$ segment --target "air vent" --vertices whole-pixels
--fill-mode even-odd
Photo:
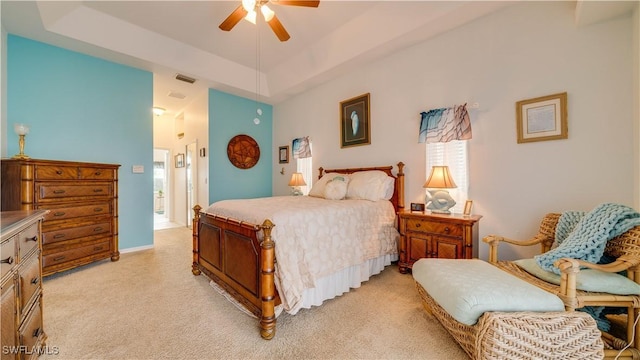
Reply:
[[[185,75],[180,74],[176,74],[176,79],[182,81],[192,84],[196,81],[196,79],[189,77]]]
[[[178,92],[172,91],[170,91],[167,95],[167,96],[179,99],[183,99],[186,98],[186,95],[183,94]]]

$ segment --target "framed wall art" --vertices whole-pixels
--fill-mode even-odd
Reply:
[[[341,136],[340,143],[342,148],[361,145],[367,145],[371,143],[370,138],[371,129],[370,128],[370,94],[367,93],[362,95],[340,102],[340,130]]]
[[[279,162],[280,164],[289,163],[289,146],[280,146],[279,149]]]
[[[564,139],[568,138],[567,113],[567,92],[556,94],[536,98],[519,101],[516,104],[517,136],[517,143],[522,143],[549,140]]]
[[[175,156],[175,167],[177,168],[181,168],[185,166],[185,162],[184,164],[185,158],[185,154],[184,153],[180,153],[176,155]]]

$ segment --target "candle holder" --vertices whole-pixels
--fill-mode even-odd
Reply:
[[[14,155],[12,158],[15,159],[29,159],[30,157],[24,154],[25,140],[26,133],[27,135],[29,131],[29,126],[28,126],[24,124],[20,124],[16,123],[18,124],[14,124],[14,129],[15,133],[19,136],[19,154]]]

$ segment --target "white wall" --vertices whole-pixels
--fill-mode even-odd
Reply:
[[[480,225],[480,237],[494,233],[515,238],[527,238],[534,235],[544,213],[571,210],[588,210],[603,202],[634,204],[634,127],[632,91],[632,22],[630,16],[580,28],[575,28],[572,2],[522,2],[379,61],[341,78],[329,82],[274,107],[274,147],[289,144],[293,138],[308,135],[313,139],[314,167],[346,167],[387,165],[403,161],[406,165],[406,203],[424,201],[425,145],[417,143],[419,113],[425,110],[457,104],[479,102],[480,108],[471,112],[473,138],[470,142],[470,199],[474,200],[474,213],[483,215]],[[567,91],[569,139],[521,144],[516,143],[515,103],[521,100]],[[341,149],[339,142],[339,102],[367,92],[371,92],[371,145]],[[280,166],[274,156],[274,195],[288,194],[287,175],[279,175]],[[501,249],[502,258],[524,257],[539,249],[530,249],[515,253]],[[487,247],[480,243],[480,258],[487,259]],[[294,162],[285,167],[288,175],[296,168]]]
[[[633,74],[634,84],[633,88],[634,114],[634,119],[640,119],[640,5],[637,3],[632,16],[633,26],[633,42],[632,46],[634,55],[633,66]],[[634,205],[636,209],[640,209],[640,121],[636,121],[634,124],[634,132],[635,136],[634,141],[635,146],[634,155],[634,182],[635,186],[634,191]]]

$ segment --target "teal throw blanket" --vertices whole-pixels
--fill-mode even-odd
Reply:
[[[556,227],[556,241],[557,247],[543,254],[534,257],[539,266],[548,271],[560,274],[559,269],[552,265],[559,258],[570,258],[579,259],[594,263],[598,263],[602,258],[607,241],[619,235],[640,224],[640,214],[630,207],[618,204],[605,203],[599,205],[589,212],[569,211],[562,214]]]

